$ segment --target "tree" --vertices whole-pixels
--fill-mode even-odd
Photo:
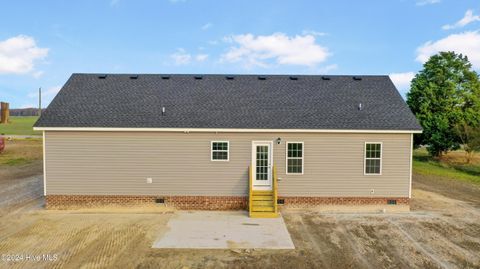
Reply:
[[[463,146],[465,152],[466,162],[467,164],[471,162],[471,158],[472,159],[475,152],[479,152],[480,150],[480,127],[473,127],[469,126],[464,123],[456,126],[456,131],[460,139]]]
[[[454,128],[460,124],[465,124],[469,126],[478,126],[480,119],[480,84],[478,74],[472,70],[472,66],[467,57],[453,52],[442,52],[432,56],[424,65],[422,70],[413,78],[411,85],[411,89],[407,96],[407,103],[412,111],[416,116],[423,128],[423,133],[416,139],[415,143],[427,145],[427,149],[432,156],[439,157],[448,151],[458,149],[460,146],[461,140]]]

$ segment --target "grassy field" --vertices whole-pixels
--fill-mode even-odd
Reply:
[[[4,152],[0,156],[0,168],[4,165],[12,166],[19,165],[27,164],[42,158],[42,139],[15,139],[13,140],[7,141],[6,146]]]
[[[42,163],[42,139],[19,139],[7,140],[5,150],[0,155],[0,183],[2,179],[8,180],[9,179],[19,179],[30,176],[37,175],[41,175],[43,170]]]
[[[435,159],[429,156],[427,152],[424,148],[414,150],[413,161],[413,172],[422,175],[443,177],[448,178],[471,182],[476,184],[480,184],[480,154],[476,155],[470,164],[466,164],[464,154],[461,150],[449,153],[440,160]]]
[[[36,121],[38,118],[38,116],[27,116],[23,117],[18,116],[14,117],[10,117],[10,123],[6,124],[0,124],[0,134],[3,133],[7,135],[41,135],[41,132],[37,131],[33,131],[33,125]]]

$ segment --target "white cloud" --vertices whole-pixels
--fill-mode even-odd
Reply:
[[[303,30],[302,33],[304,35],[322,36],[324,36],[328,35],[328,34],[324,32],[320,32],[312,30]]]
[[[213,26],[213,24],[209,22],[209,23],[204,24],[201,28],[201,30],[205,30],[203,31],[207,30]]]
[[[416,3],[417,6],[423,6],[427,5],[436,4],[442,2],[439,0],[417,0]]]
[[[256,66],[265,67],[269,66],[271,61],[281,65],[299,65],[313,67],[327,59],[330,54],[327,48],[319,45],[315,43],[315,36],[311,35],[298,35],[290,37],[282,33],[275,33],[268,36],[256,36],[251,34],[235,35],[224,38],[224,42],[235,44],[226,51],[221,57],[221,62],[242,62],[247,67]]]
[[[409,90],[411,81],[414,78],[415,74],[414,72],[406,72],[402,73],[392,73],[388,75],[397,88],[401,93],[405,93]]]
[[[186,0],[169,0],[170,3],[175,3],[173,4],[177,3],[186,2]]]
[[[190,63],[192,56],[183,49],[182,48],[178,48],[176,52],[170,55],[170,56],[176,65],[185,65]]]
[[[42,89],[42,98],[52,98],[61,90],[61,86],[54,86],[46,89]],[[38,98],[38,90],[30,93],[28,95],[29,98]]]
[[[470,10],[467,10],[463,18],[456,22],[455,24],[451,25],[449,24],[442,26],[442,29],[447,30],[464,27],[465,26],[471,23],[478,21],[480,21],[480,16],[476,15],[473,15],[473,10],[469,9]]]
[[[178,48],[176,52],[170,55],[170,57],[175,65],[186,65],[192,63],[192,61],[202,62],[208,59],[209,54],[202,53],[194,55],[190,54],[186,50],[182,48]]]
[[[196,55],[195,59],[200,62],[201,62],[205,61],[208,57],[208,54],[200,54]]]
[[[468,31],[462,33],[456,34],[452,34],[442,39],[435,41],[429,41],[424,44],[417,49],[417,55],[416,60],[419,62],[426,62],[430,56],[442,51],[453,51],[457,53],[461,53],[467,56],[469,60],[472,64],[475,69],[480,69],[480,31]]]
[[[37,71],[32,74],[34,78],[38,78],[37,79],[41,77],[42,75],[43,77],[44,72],[42,71]]]
[[[42,87],[42,107],[44,108],[48,105],[61,89],[61,86],[54,86],[44,89]],[[31,99],[38,100],[38,88],[37,90],[31,92],[26,96]],[[38,105],[39,104],[35,105],[28,104],[23,106],[28,107],[37,107]]]
[[[29,103],[30,104],[25,104],[20,106],[21,109],[28,108],[38,108],[38,105],[36,105]]]
[[[41,48],[37,47],[35,40],[31,37],[23,35],[19,35],[0,42],[0,74],[26,74],[34,71],[36,61],[43,59],[48,55],[49,48]]]
[[[338,65],[336,64],[333,64],[329,65],[322,67],[318,69],[318,73],[322,73],[325,74],[329,73],[334,70],[338,69]]]

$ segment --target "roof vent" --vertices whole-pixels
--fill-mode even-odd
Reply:
[[[322,76],[322,78],[321,76],[322,80],[330,80],[330,77]]]
[[[166,79],[164,80],[170,79],[170,76],[166,75],[161,76],[162,79]]]
[[[138,75],[130,75],[130,79],[138,79]]]
[[[203,79],[203,76],[195,76],[193,77],[197,80],[199,80]]]
[[[236,77],[232,76],[226,76],[226,79],[228,80],[232,80]]]
[[[363,79],[360,77],[355,76],[354,75],[353,80],[359,81]]]
[[[258,76],[258,80],[266,80],[266,76]]]
[[[290,80],[298,80],[298,77],[294,76],[290,76],[290,78],[289,76]]]
[[[103,75],[98,75],[98,78],[100,79],[104,79],[108,76],[105,74],[101,74]]]

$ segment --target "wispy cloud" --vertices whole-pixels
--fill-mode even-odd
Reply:
[[[42,98],[52,98],[61,90],[61,86],[54,86],[46,89],[42,89]],[[34,91],[26,95],[30,98],[37,98],[38,96],[38,91]]]
[[[480,21],[480,17],[479,15],[475,15],[473,14],[473,10],[469,9],[470,10],[467,10],[463,18],[453,24],[449,24],[442,26],[442,29],[447,30],[458,28],[461,28],[471,23],[478,21]]]
[[[191,59],[192,58],[190,54],[186,52],[183,48],[179,48],[176,52],[170,55],[170,56],[173,61],[175,65],[185,65],[190,63]]]
[[[204,53],[193,55],[189,53],[184,49],[182,48],[178,48],[176,52],[170,55],[170,57],[175,65],[186,65],[190,64],[195,61],[198,62],[203,62],[207,60],[209,55]]]
[[[47,57],[49,50],[48,48],[41,48],[37,46],[35,40],[31,36],[19,35],[0,42],[0,74],[25,74],[34,72],[36,62]]]
[[[186,0],[167,0],[171,3],[175,3],[174,4],[176,3],[180,3],[188,1]]]
[[[224,42],[234,44],[221,57],[221,62],[236,62],[243,63],[245,67],[251,67],[255,66],[266,67],[270,66],[272,62],[279,65],[296,65],[314,67],[323,62],[331,55],[327,48],[316,43],[315,36],[311,35],[304,35],[288,36],[283,33],[275,33],[267,36],[256,36],[252,34],[235,35],[224,38]]]
[[[306,35],[321,36],[325,36],[329,34],[325,32],[321,32],[313,30],[303,30],[302,33],[302,35]]]
[[[200,62],[202,62],[206,60],[207,60],[208,56],[208,54],[199,54],[195,56],[195,59]]]
[[[20,106],[21,109],[30,108],[37,108],[37,105],[36,105],[32,103],[27,103],[29,104],[24,104]]]
[[[57,85],[58,86],[47,87],[49,88],[42,89],[42,107],[46,107],[58,93],[61,90],[61,86]],[[26,96],[29,98],[33,100],[39,99],[38,98],[38,90],[36,90],[31,92]],[[22,108],[38,107],[36,106],[38,105],[33,105],[30,103],[23,105]]]
[[[441,2],[441,0],[417,0],[416,3],[417,6],[423,6],[427,5],[436,4]]]
[[[389,76],[392,81],[400,92],[404,95],[407,93],[410,87],[411,80],[414,78],[415,74],[414,72],[404,72],[402,73],[393,73],[389,74]]]
[[[435,41],[429,41],[425,43],[421,46],[417,48],[417,55],[416,60],[422,63],[427,61],[429,57],[439,52],[444,51],[453,51],[457,53],[461,53],[467,56],[475,69],[480,70],[480,30],[478,31],[468,31],[461,33],[456,34],[452,34],[442,39]]]
[[[205,31],[212,27],[213,25],[213,24],[209,22],[210,23],[207,23],[203,25],[202,24],[201,30]]]

